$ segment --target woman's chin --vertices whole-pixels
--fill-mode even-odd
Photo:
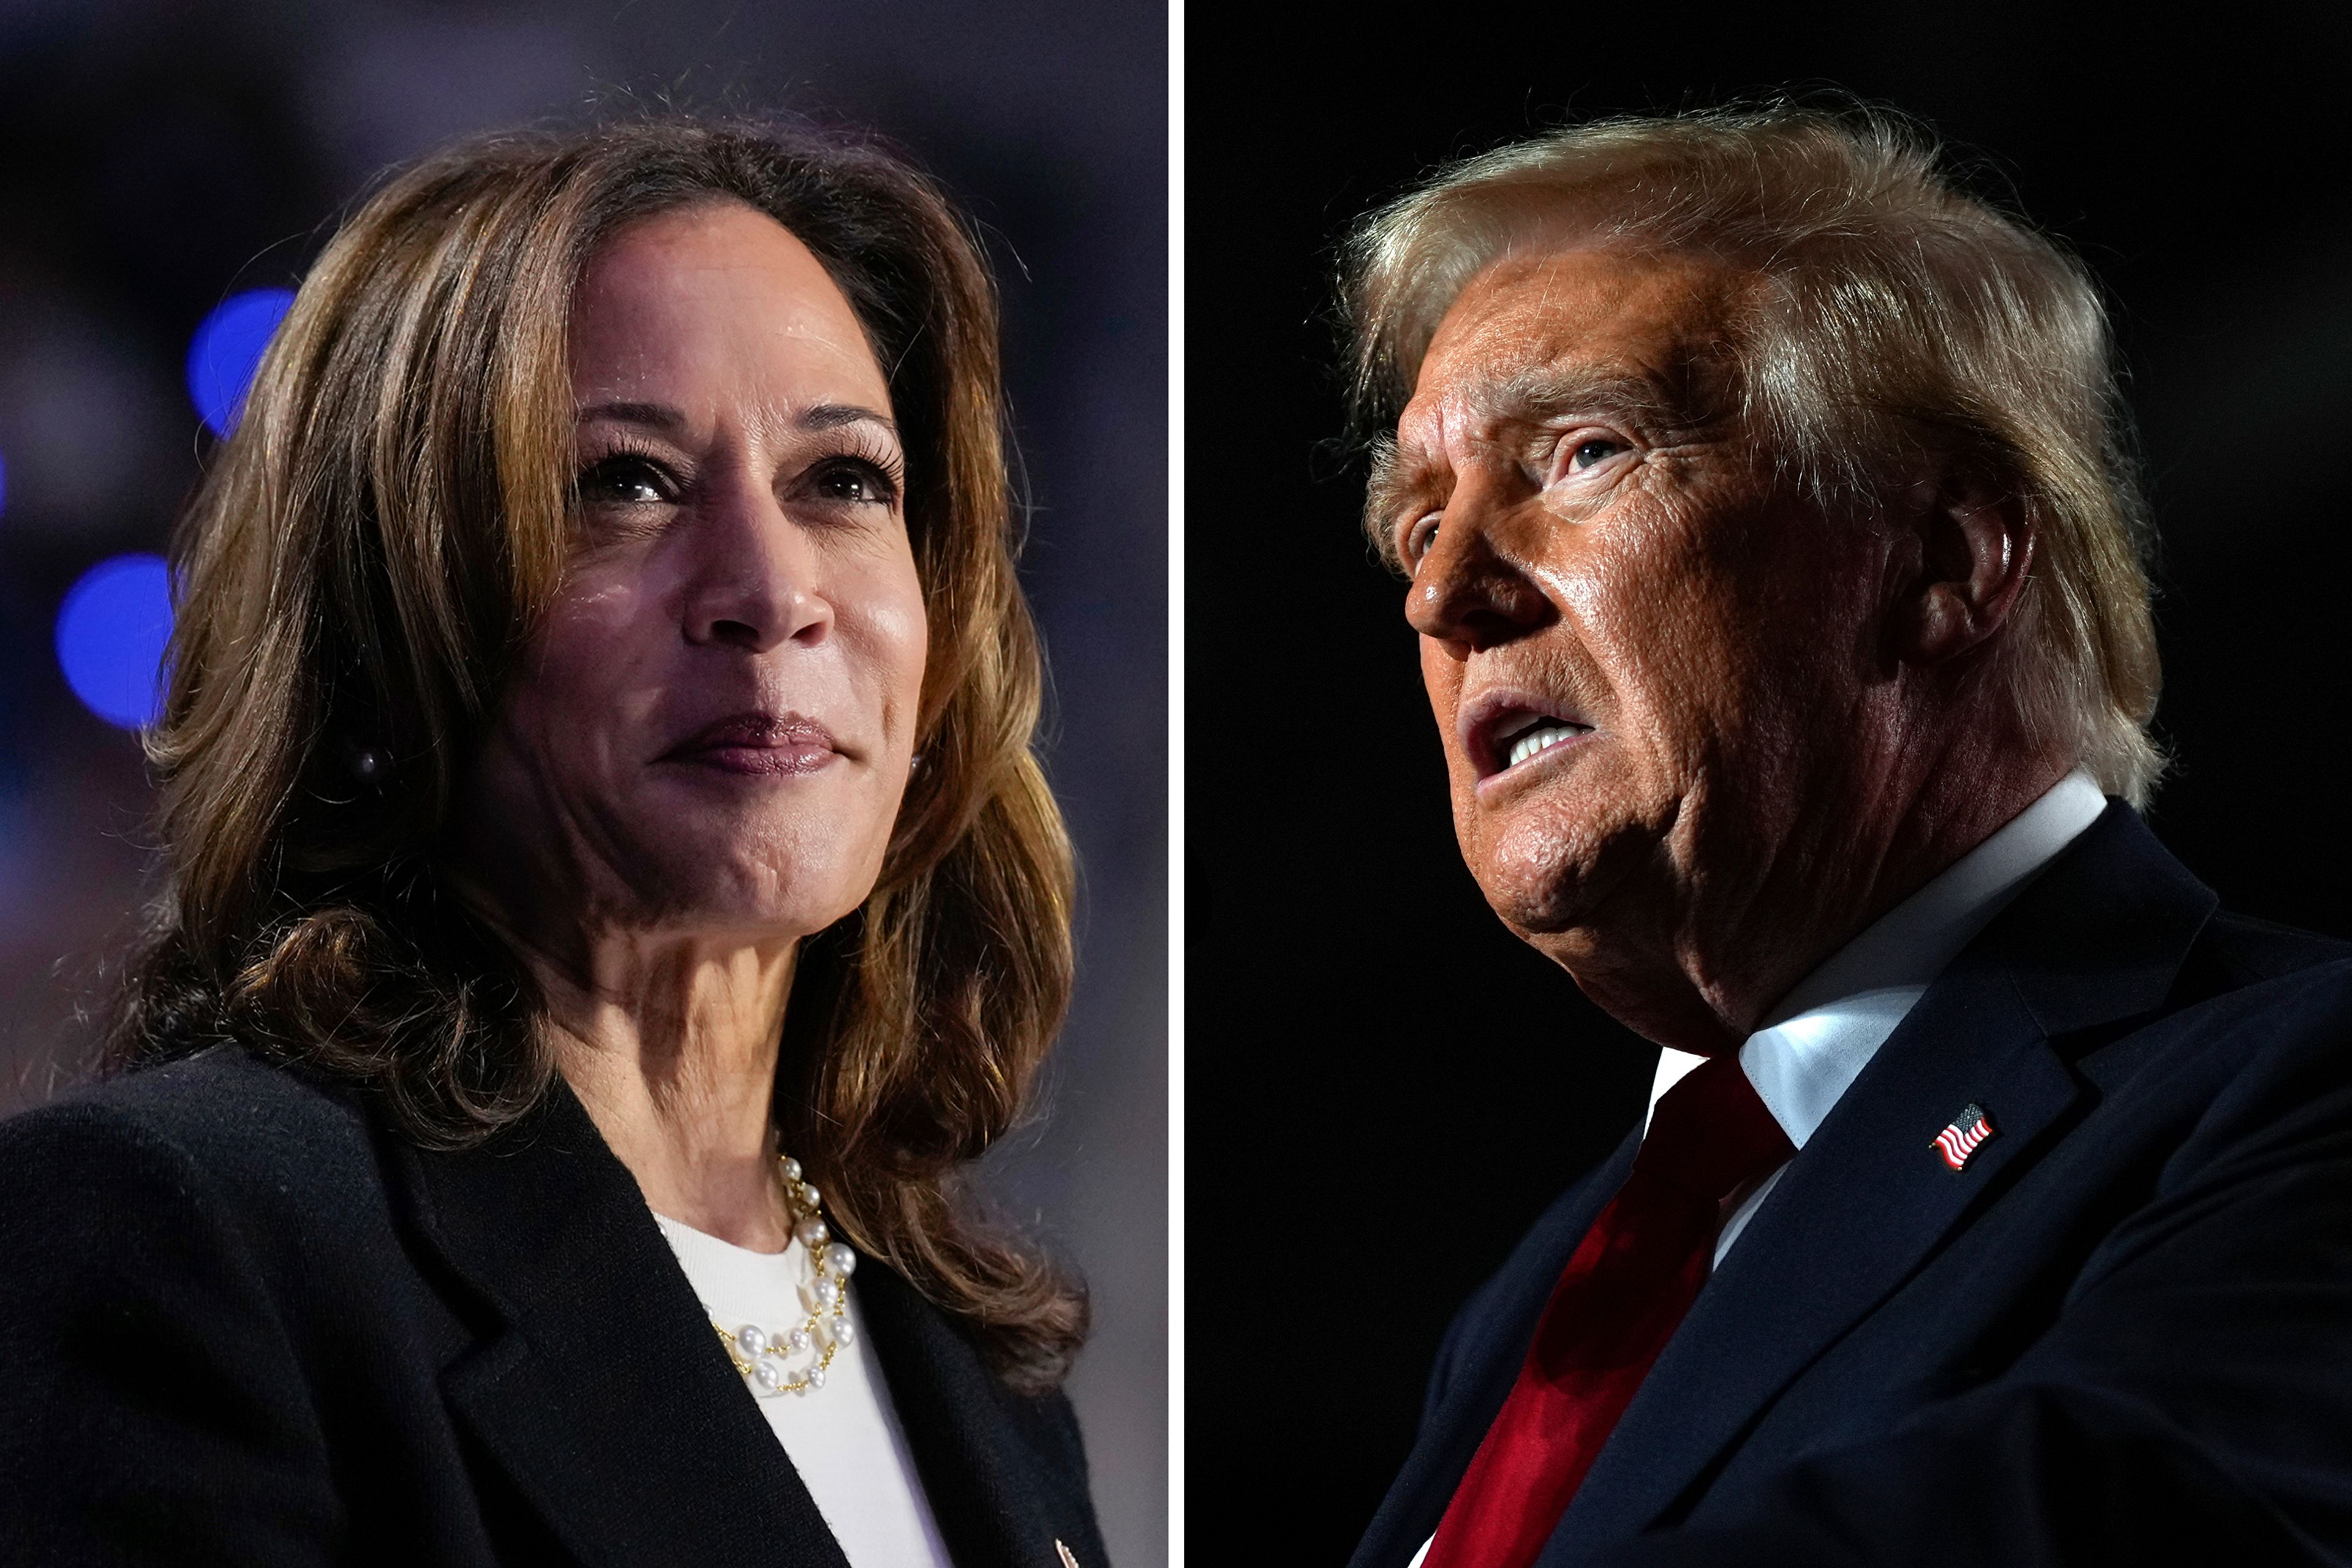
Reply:
[[[738,846],[732,853],[714,846],[709,855],[675,858],[650,875],[630,878],[633,889],[643,900],[639,921],[627,922],[654,931],[735,945],[765,945],[786,942],[825,930],[862,904],[875,884],[874,868],[799,863],[784,872],[771,863],[744,859]]]
[[[876,773],[836,762],[814,775],[735,773],[711,769],[676,769],[650,776],[657,786],[645,791],[627,807],[622,829],[644,852],[675,863],[734,867],[736,874],[783,878],[829,875],[832,865],[845,858],[845,848],[886,841],[897,816],[904,783],[889,788]]]

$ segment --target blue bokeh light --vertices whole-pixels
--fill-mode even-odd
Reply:
[[[161,707],[163,662],[172,626],[168,569],[163,558],[143,552],[115,556],[90,568],[69,588],[58,613],[55,641],[58,664],[70,688],[88,708],[109,722],[126,729],[141,729],[155,721]]]
[[[205,423],[216,434],[226,437],[235,430],[252,378],[269,340],[294,300],[293,292],[281,289],[262,289],[235,294],[213,310],[195,331],[187,358],[186,376],[189,392]]]

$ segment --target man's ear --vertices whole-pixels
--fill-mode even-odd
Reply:
[[[2009,620],[2027,580],[2036,540],[2028,510],[2011,489],[1968,468],[1948,468],[1937,479],[1912,487],[1892,522],[1910,548],[1899,548],[1890,627],[1894,655],[1903,662],[1929,667],[1956,658],[1990,638]]]

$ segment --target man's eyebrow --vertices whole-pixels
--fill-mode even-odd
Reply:
[[[1407,504],[1434,490],[1444,467],[1423,450],[1405,451],[1392,437],[1383,437],[1374,443],[1370,457],[1363,524],[1369,542],[1391,566],[1399,565],[1394,531],[1401,513]]]
[[[1685,428],[1706,421],[1707,411],[1696,405],[1700,380],[1696,366],[1685,366],[1679,374],[1664,378],[1648,372],[1601,366],[1531,366],[1499,378],[1473,393],[1473,403],[1490,416],[1509,420],[1537,419],[1583,410],[1618,415],[1645,424],[1670,429]]]
[[[1472,390],[1469,400],[1480,417],[1500,423],[1523,422],[1579,410],[1616,415],[1654,426],[1677,429],[1692,422],[1690,411],[1660,382],[1647,374],[1609,368],[1542,366],[1509,373]],[[1391,526],[1399,509],[1433,487],[1447,466],[1423,449],[1403,447],[1392,436],[1374,444],[1367,483],[1367,526],[1378,530]]]
[[[673,405],[655,402],[612,401],[582,407],[576,414],[577,422],[583,424],[600,419],[644,426],[671,434],[682,431],[688,423],[683,412]],[[878,411],[854,405],[820,402],[805,409],[793,422],[797,429],[818,433],[864,422],[877,425],[896,437],[896,423]]]

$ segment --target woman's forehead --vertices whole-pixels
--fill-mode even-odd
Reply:
[[[569,327],[574,398],[583,405],[613,402],[658,402],[687,405],[711,400],[746,404],[785,420],[819,403],[888,409],[887,386],[855,311],[814,253],[774,219],[740,202],[704,204],[647,218],[625,226],[593,258],[575,293]]]

